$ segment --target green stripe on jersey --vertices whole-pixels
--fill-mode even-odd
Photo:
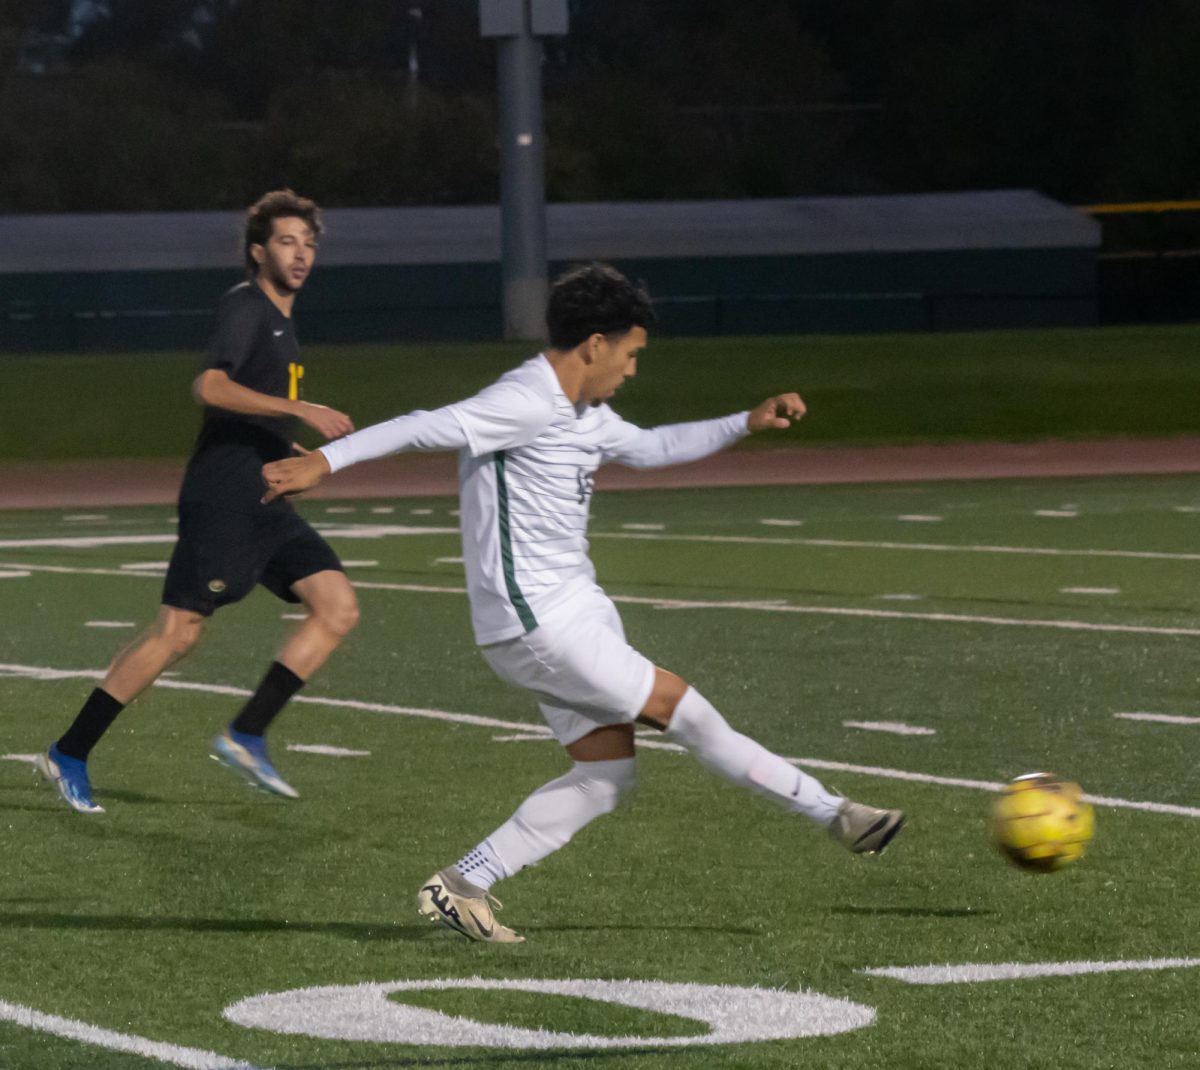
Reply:
[[[501,559],[506,588],[511,602],[527,634],[538,627],[538,623],[516,580],[512,552],[506,474],[506,453],[502,450],[494,452],[494,460],[496,469]]]

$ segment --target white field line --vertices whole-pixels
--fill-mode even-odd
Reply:
[[[946,544],[899,541],[879,541],[763,536],[706,535],[635,531],[592,532],[588,539],[624,539],[749,545],[802,546],[841,549],[877,549],[921,552],[976,553],[1069,557],[1090,557],[1147,560],[1200,561],[1200,552],[1170,552],[973,544]],[[0,540],[0,549],[45,548],[93,548],[103,546],[169,544],[177,540],[174,534],[155,535],[124,535]],[[315,527],[327,538],[374,539],[395,536],[458,535],[458,527],[367,524],[338,524],[316,523]]]
[[[1114,718],[1134,721],[1160,723],[1176,725],[1200,725],[1200,717],[1147,712],[1120,712],[1112,714]]]
[[[522,736],[553,740],[552,732],[547,726],[525,722],[508,721],[473,714],[309,695],[297,695],[290,701],[298,703],[463,724],[486,728],[506,729]],[[787,758],[786,760],[800,766],[911,782],[998,792],[1004,785],[998,782],[942,776],[889,768],[811,758]],[[54,681],[70,679],[103,679],[104,670],[62,670],[45,667],[0,663],[0,676],[19,677],[39,681]],[[1200,808],[1091,795],[1084,795],[1094,805],[1200,818]],[[238,697],[251,695],[249,690],[234,686],[160,679],[153,686],[169,689]],[[685,750],[676,743],[638,737],[638,745],[645,748],[681,753]]]
[[[1075,549],[994,545],[917,543],[913,542],[851,540],[789,537],[673,534],[663,534],[632,532],[589,532],[589,539],[635,539],[655,541],[672,541],[725,544],[804,546],[844,549],[878,549],[908,551],[959,553],[982,553],[1043,556],[1120,558],[1156,560],[1200,561],[1200,553],[1113,550],[1081,548]]]
[[[47,1033],[109,1050],[133,1054],[191,1070],[257,1070],[252,1064],[222,1056],[210,1051],[180,1046],[102,1028],[82,1021],[43,1013],[26,1006],[0,1001],[0,1019],[40,1032]]]
[[[1188,968],[1200,966],[1200,958],[1163,958],[1153,959],[1112,961],[1068,961],[1064,962],[976,964],[873,968],[857,971],[870,976],[882,977],[920,985],[932,985],[1073,976],[1084,974]]]
[[[308,744],[290,743],[285,748],[290,751],[336,757],[366,757],[371,755],[370,751],[346,748],[324,744]]]
[[[1118,634],[1154,635],[1169,637],[1200,637],[1200,628],[1098,623],[1066,619],[1008,618],[984,615],[906,612],[902,611],[852,607],[794,605],[768,600],[728,601],[685,600],[623,595],[609,595],[615,603],[645,605],[658,609],[695,610],[721,609],[869,619],[902,620],[962,624],[972,624]],[[106,569],[0,563],[2,569],[24,569],[63,574],[85,574],[158,578],[155,574]],[[452,586],[351,581],[355,588],[417,593],[466,594],[466,588]]]
[[[843,720],[843,726],[862,730],[912,736],[931,736],[936,734],[936,730],[926,727],[911,725],[902,722],[882,721],[868,721]]]

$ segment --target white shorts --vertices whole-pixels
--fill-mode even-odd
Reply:
[[[575,742],[600,726],[633,722],[645,706],[655,683],[655,665],[626,642],[622,623],[614,603],[597,587],[539,617],[539,626],[525,635],[480,647],[485,659],[500,679],[535,693],[546,722],[564,746]]]

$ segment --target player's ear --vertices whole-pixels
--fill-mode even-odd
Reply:
[[[255,263],[260,266],[264,264],[265,260],[265,249],[262,244],[252,243],[249,247],[249,252]]]
[[[601,345],[607,341],[603,333],[597,332],[590,335],[585,341],[582,346],[582,350],[584,358],[587,363],[593,362],[599,354]]]

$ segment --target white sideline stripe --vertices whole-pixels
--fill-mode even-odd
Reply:
[[[123,629],[136,627],[136,622],[103,620],[94,620],[90,621],[86,621],[84,627],[95,628]]]
[[[376,567],[380,564],[378,560],[368,560],[342,560],[342,566],[350,568],[367,568]]]
[[[553,739],[552,733],[548,726],[524,722],[509,721],[472,714],[308,695],[296,695],[291,702],[472,725],[480,727],[505,729],[525,735]],[[794,764],[889,779],[997,792],[1003,788],[1003,783],[944,776],[812,758],[786,758]],[[40,681],[54,681],[70,679],[103,679],[104,670],[64,670],[0,662],[0,676],[17,676]],[[1095,805],[1200,818],[1200,808],[1091,795],[1082,797]],[[154,687],[240,697],[251,695],[245,688],[159,678]],[[651,749],[680,752],[684,749],[673,743],[639,739],[639,745]]]
[[[1021,964],[1017,963],[945,965],[938,966],[869,968],[858,971],[869,976],[889,978],[911,984],[928,985],[986,982],[991,981],[1073,976],[1084,974],[1188,968],[1200,966],[1200,958],[1163,958],[1155,959],[1108,961],[1075,961]]]
[[[28,570],[0,570],[0,579],[27,578],[33,574]]]
[[[65,521],[77,522],[75,521],[99,521],[108,519],[108,514],[88,514],[72,514],[64,515],[62,519]]]
[[[913,514],[904,514],[897,517],[898,520],[908,522],[922,522],[931,523],[944,521],[944,517],[939,515]]]
[[[1200,717],[1147,712],[1119,712],[1113,714],[1113,718],[1135,721],[1150,722],[1181,725],[1200,725]]]
[[[631,539],[726,544],[804,546],[844,549],[877,549],[907,551],[959,553],[983,553],[1042,556],[1115,558],[1145,560],[1200,561],[1200,553],[1015,546],[980,544],[941,544],[879,540],[875,541],[788,537],[680,534],[635,531],[591,532],[588,539]],[[164,544],[176,542],[176,534],[156,535],[124,535],[0,540],[0,549],[52,547],[89,548],[104,546]],[[315,523],[314,527],[327,537],[371,539],[393,536],[458,535],[460,528],[404,525]],[[458,510],[451,510],[449,515],[456,516]]]
[[[151,561],[127,563],[120,566],[122,570],[134,571],[149,570],[165,570],[169,567],[169,562],[164,560]]]
[[[169,544],[177,541],[177,534],[172,534],[62,537],[27,539],[12,539],[0,540],[0,549],[55,547],[62,548],[95,548],[104,546]]]
[[[294,744],[287,744],[286,750],[291,751],[336,757],[365,757],[371,755],[371,751],[344,748],[339,746],[320,744]]]
[[[662,523],[624,523],[620,525],[623,530],[638,531],[665,531],[666,525]]]
[[[899,593],[882,594],[876,597],[880,600],[897,601],[918,601],[922,600],[926,597],[920,594],[899,592]]]
[[[616,603],[648,605],[658,609],[726,609],[859,618],[925,621],[941,623],[977,624],[1119,634],[1200,637],[1200,628],[1095,623],[1066,619],[1008,618],[979,615],[940,613],[922,613],[852,607],[792,605],[773,600],[724,601],[680,600],[609,594]],[[149,573],[108,569],[0,563],[0,568],[24,569],[63,574],[86,574],[159,578]],[[356,581],[351,582],[355,588],[386,590],[417,593],[466,594],[466,588],[452,586]]]
[[[1075,587],[1064,587],[1059,589],[1060,593],[1094,595],[1114,595],[1120,593],[1120,589],[1115,587],[1094,587],[1079,586]]]
[[[1074,510],[1061,509],[1057,510],[1051,509],[1044,509],[1040,510],[1035,510],[1035,515],[1040,517],[1063,518],[1077,518],[1078,512]]]
[[[926,727],[911,725],[905,723],[886,721],[882,722],[846,720],[842,722],[843,726],[858,729],[902,735],[919,736],[930,736],[936,734],[936,730]]]
[[[153,1059],[190,1070],[258,1070],[252,1064],[228,1058],[207,1050],[184,1047],[106,1029],[81,1021],[43,1013],[27,1006],[0,1001],[0,1019],[40,1032],[47,1033],[114,1051],[129,1053]]]
[[[787,527],[796,527],[803,526],[806,521],[799,519],[771,518],[762,518],[759,523],[766,526]]]
[[[1102,557],[1159,560],[1200,561],[1200,553],[1087,549],[1070,549],[1046,547],[1019,547],[999,545],[953,544],[780,537],[717,535],[662,534],[627,532],[589,532],[588,539],[638,539],[656,541],[678,541],[723,544],[751,544],[793,546],[806,546],[847,549],[877,549],[934,552],[953,552],[1078,557]]]

